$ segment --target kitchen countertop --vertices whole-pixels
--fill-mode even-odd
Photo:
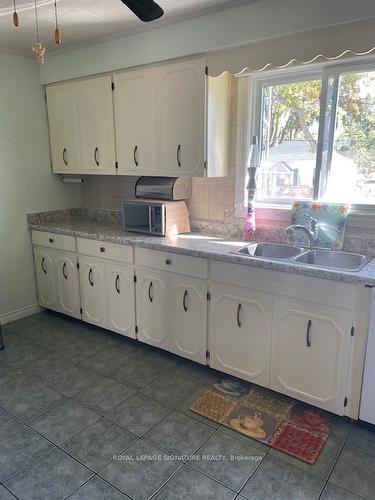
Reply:
[[[76,216],[63,218],[42,217],[43,213],[29,216],[28,225],[29,229],[49,232],[133,246],[177,253],[191,256],[271,270],[279,271],[348,283],[361,284],[375,287],[375,259],[371,260],[364,268],[357,272],[339,271],[316,266],[312,267],[304,264],[278,260],[273,260],[257,257],[248,257],[229,253],[247,244],[243,241],[233,241],[220,237],[198,233],[184,234],[172,237],[159,237],[126,232],[118,222],[109,220],[104,222],[99,219],[95,220],[89,218]]]

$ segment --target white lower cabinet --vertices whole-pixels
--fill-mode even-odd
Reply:
[[[182,276],[172,275],[171,282],[171,298],[169,311],[170,321],[170,346],[169,350],[179,355],[203,364],[206,364],[207,336],[207,282],[203,280],[194,279]]]
[[[76,318],[81,318],[80,305],[80,300],[79,281],[77,267],[77,255],[63,252],[56,252],[55,259],[56,292],[57,298],[57,302],[59,311]]]
[[[83,320],[102,327],[107,328],[107,311],[106,288],[105,262],[95,259],[87,257],[79,257],[80,270],[79,273],[80,277],[80,281],[82,308],[82,316]]]
[[[361,353],[358,354],[358,344],[365,343],[366,325],[353,337],[353,328],[359,292],[352,285],[338,284],[310,278],[308,288],[304,277],[226,264],[211,263],[209,270],[207,260],[159,251],[148,250],[78,238],[78,255],[75,250],[77,242],[70,237],[33,232],[35,266],[39,300],[42,306],[61,312],[88,322],[174,353],[199,363],[206,364],[207,347],[210,353],[210,366],[220,371],[271,389],[340,415],[358,416],[358,398],[353,385],[360,386]]]
[[[137,277],[136,300],[138,339],[143,342],[169,351],[202,364],[206,364],[207,334],[207,281],[183,276],[174,273],[158,272],[143,269],[136,271]]]
[[[271,364],[271,388],[295,398],[339,414],[343,414],[345,404],[347,379],[351,342],[351,332],[353,321],[351,315],[335,309],[319,305],[315,306],[297,301],[280,300],[275,300],[273,327],[272,359]]]
[[[36,247],[34,250],[34,256],[36,276],[39,304],[47,308],[57,309],[54,263],[54,251],[52,250]]]
[[[211,291],[209,339],[211,367],[262,386],[269,386],[272,312],[272,298],[264,294],[245,289],[224,284],[212,283]]]
[[[137,314],[138,339],[148,344],[166,349],[168,349],[168,323],[169,301],[169,288],[170,278],[168,273],[156,273],[152,271],[144,270],[138,270],[137,275],[136,302]]]
[[[135,338],[135,302],[134,279],[134,272],[132,268],[115,264],[108,264],[106,270],[106,286],[107,302],[108,324],[109,329],[123,335],[133,338]]]
[[[76,318],[81,318],[80,307],[80,298],[77,265],[77,255],[73,253],[38,247],[34,247],[34,255],[39,303],[43,306],[55,310]]]

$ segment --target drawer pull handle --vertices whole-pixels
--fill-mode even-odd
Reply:
[[[307,326],[306,337],[306,341],[307,347],[311,347],[311,336],[310,338],[312,322],[311,320],[308,320]]]
[[[135,166],[137,167],[139,166],[138,155],[138,147],[136,144],[133,151],[133,158]]]
[[[187,303],[186,303],[188,296],[188,290],[185,290],[183,298],[183,307],[186,313],[188,310]]]
[[[153,294],[152,296],[151,291],[153,291],[153,282],[150,282],[148,292],[148,296],[151,303],[153,302]]]
[[[104,253],[106,249],[104,248],[106,247],[100,247],[100,252],[103,253]]]
[[[67,280],[68,279],[68,275],[66,273],[66,269],[67,265],[66,262],[64,262],[62,270],[63,277]]]
[[[238,304],[237,311],[237,324],[240,329],[242,325],[242,324],[240,320],[240,313],[242,308],[242,304]]]
[[[100,164],[98,157],[99,149],[97,146],[94,151],[94,160],[96,164],[96,166],[99,166]]]
[[[45,257],[43,257],[41,261],[41,267],[44,274],[47,274],[47,271],[44,266],[45,261]]]
[[[181,167],[181,145],[178,145],[177,149],[177,153],[176,154],[178,167]]]
[[[62,154],[63,161],[66,167],[68,165],[67,154],[67,149],[64,147]]]
[[[115,281],[115,288],[118,294],[120,294],[120,289],[119,285],[120,277],[118,273]]]
[[[49,238],[49,241],[51,244],[54,243],[54,239],[53,238]]]
[[[165,263],[167,264],[165,265],[171,265],[172,264],[172,260],[170,259],[166,259]]]
[[[88,278],[89,283],[92,287],[94,286],[93,275],[93,270],[91,267],[89,271]]]

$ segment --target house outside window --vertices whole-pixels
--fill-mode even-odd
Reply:
[[[261,156],[261,167],[258,174],[258,203],[271,205],[288,206],[296,199],[348,202],[355,208],[375,210],[375,62],[363,64],[350,64],[290,70],[286,72],[275,72],[253,78],[252,132],[259,137]]]

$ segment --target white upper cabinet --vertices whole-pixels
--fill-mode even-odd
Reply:
[[[140,70],[133,70],[114,75],[114,103],[116,130],[116,141],[118,168],[118,174],[139,175],[155,175],[158,171],[158,155],[157,144],[158,140],[157,119],[157,93],[156,82],[158,71],[154,67]]]
[[[54,173],[78,173],[80,166],[77,111],[73,85],[69,83],[47,87],[46,90],[50,136],[50,140],[52,160],[52,165]]]
[[[321,306],[315,306],[297,301],[287,301],[279,299],[275,303],[273,326],[272,358],[271,367],[271,389],[278,391],[332,412],[340,414],[344,413],[348,367],[351,342],[351,328],[353,324],[351,316],[341,311]]]
[[[106,76],[51,86],[46,88],[50,135],[53,173],[116,174],[115,142],[111,76]]]
[[[206,175],[206,77],[205,73],[206,59],[202,57],[183,61],[121,72],[113,75],[114,89],[111,75],[79,80],[46,87],[53,168],[54,173],[144,175],[159,175],[187,177]]]
[[[160,67],[159,84],[159,173],[170,176],[203,176],[205,164],[205,127],[206,105],[206,82],[205,71],[206,61],[204,57],[197,59],[184,61],[166,65]]]
[[[116,170],[114,123],[112,95],[112,84],[110,75],[81,81],[74,83],[74,92],[76,96],[77,108],[78,130],[80,143],[81,159],[81,164],[80,169],[82,172],[99,174],[114,174]]]

